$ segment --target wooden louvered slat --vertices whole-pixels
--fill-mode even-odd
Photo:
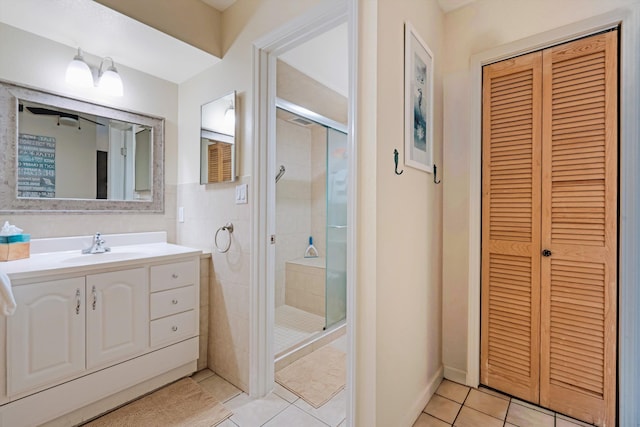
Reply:
[[[544,79],[543,83],[542,230],[542,247],[550,249],[553,256],[541,260],[541,348],[540,401],[542,405],[597,425],[615,425],[615,334],[617,173],[616,169],[617,131],[616,91],[617,32],[609,32],[546,50],[543,54]]]
[[[218,151],[218,147],[215,143],[208,146],[208,182],[218,182],[219,171],[220,171],[218,158],[219,154]]]
[[[501,63],[485,67],[483,86],[484,95],[483,134],[483,209],[482,337],[482,383],[530,401],[536,401],[538,397],[539,360],[537,356],[539,347],[539,252],[540,178],[535,169],[540,162],[540,111],[541,53],[535,53],[510,60],[507,69]]]
[[[231,179],[232,167],[232,163],[231,144],[220,142],[215,142],[208,145],[208,182],[212,183],[228,181]]]

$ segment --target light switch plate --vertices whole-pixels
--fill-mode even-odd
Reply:
[[[180,223],[184,223],[184,207],[178,207],[178,222]]]
[[[246,204],[248,203],[247,198],[248,188],[248,184],[241,184],[236,186],[236,195],[235,200],[236,204]]]

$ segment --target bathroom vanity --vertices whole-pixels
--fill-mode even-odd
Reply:
[[[5,375],[0,377],[0,426],[14,427],[39,425],[85,407],[70,423],[80,422],[195,371],[198,354],[199,314],[199,250],[166,243],[164,233],[142,233],[129,235],[104,236],[112,251],[99,254],[81,254],[81,249],[90,244],[90,237],[33,240],[31,258],[1,264],[0,269],[10,277],[17,307],[13,316],[0,316],[0,366],[6,365]]]

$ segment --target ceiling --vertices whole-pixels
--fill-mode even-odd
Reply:
[[[129,67],[177,84],[185,81],[221,60],[212,55],[98,3],[91,0],[0,0],[0,22],[74,48],[80,47],[88,54],[100,57],[111,56],[117,65]],[[313,41],[309,45],[301,46],[285,60],[298,69],[304,58],[317,51],[312,45],[336,46],[335,40],[345,36],[328,33],[327,37],[334,39]],[[339,92],[343,92],[346,85],[345,81],[341,82],[330,76],[331,69],[321,70],[315,67],[301,71]],[[438,0],[439,5],[446,13],[469,4],[477,0]],[[237,0],[200,0],[222,12]],[[324,63],[341,68],[347,61],[325,61]],[[346,48],[347,43],[340,43],[336,45]],[[342,70],[339,74],[346,77],[347,73]],[[295,60],[296,55],[300,56],[300,61]]]
[[[236,0],[200,0],[203,2],[213,7],[219,11],[222,12],[234,3],[235,3]]]
[[[103,57],[110,56],[117,65],[123,65],[177,84],[183,82],[220,61],[214,56],[91,0],[0,0],[0,22],[74,48],[81,47],[87,54]],[[221,2],[225,0],[206,0]]]
[[[472,3],[477,0],[438,0],[439,5],[444,12],[447,13],[465,6]]]

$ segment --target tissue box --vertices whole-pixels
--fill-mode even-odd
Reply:
[[[19,234],[21,235],[7,236],[0,236],[0,262],[29,258],[30,254],[30,234]]]

